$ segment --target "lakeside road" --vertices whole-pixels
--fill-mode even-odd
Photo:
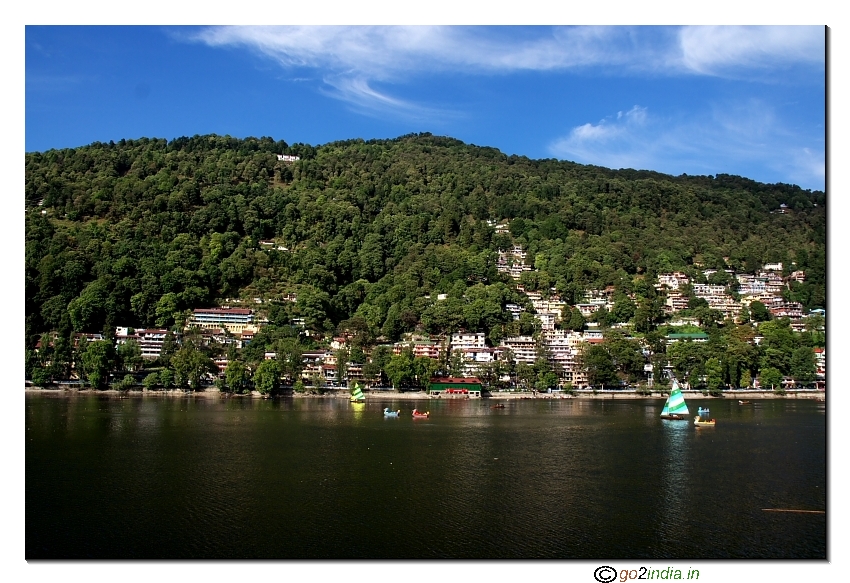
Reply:
[[[26,393],[56,394],[109,395],[124,398],[135,396],[143,396],[185,398],[268,398],[256,392],[244,395],[221,393],[218,389],[210,388],[201,391],[165,390],[138,390],[122,391],[111,389],[103,390],[68,388],[44,388],[25,386]],[[649,399],[666,400],[667,394],[655,393],[648,395],[642,395],[633,390],[625,390],[591,391],[577,390],[574,395],[551,393],[509,392],[495,392],[482,399],[487,400],[512,400],[516,399],[533,400],[581,399],[602,400]],[[771,391],[734,390],[724,392],[722,397],[704,395],[699,391],[681,391],[687,400],[712,400],[721,399],[739,400],[762,399],[798,399],[821,400],[825,399],[825,391],[799,391],[789,390],[783,395]],[[412,391],[377,390],[364,392],[367,401],[380,399],[405,400],[436,400],[469,399],[466,397],[431,397],[423,391]],[[322,399],[348,399],[350,395],[347,389],[333,389],[323,394],[285,393],[275,398]]]

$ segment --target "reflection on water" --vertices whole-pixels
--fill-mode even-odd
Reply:
[[[662,558],[825,557],[825,516],[762,512],[762,508],[825,509],[825,404],[776,400],[743,405],[723,400],[711,401],[718,427],[696,429],[690,421],[659,421],[660,401],[516,400],[497,410],[486,400],[404,401],[371,397],[365,404],[339,399],[281,399],[275,400],[137,397],[122,399],[33,395],[26,398],[26,545],[28,558],[524,558]],[[412,420],[413,407],[431,411],[430,419]],[[383,407],[402,411],[399,419],[384,419]]]

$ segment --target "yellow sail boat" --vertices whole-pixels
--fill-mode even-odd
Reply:
[[[361,388],[358,383],[355,383],[351,390],[350,402],[365,402],[366,398]]]

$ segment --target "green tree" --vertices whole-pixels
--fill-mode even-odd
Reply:
[[[715,357],[712,357],[707,360],[705,364],[706,384],[709,391],[714,392],[722,391],[724,383],[723,382],[723,367],[719,359]]]
[[[813,339],[813,343],[815,347],[825,347],[825,318],[819,314],[812,314],[807,317],[805,327],[811,334]]]
[[[646,334],[655,330],[659,322],[663,321],[664,312],[663,310],[664,306],[663,302],[660,298],[656,297],[652,299],[644,299],[640,300],[638,306],[635,310],[632,320],[636,332],[642,333]]]
[[[749,311],[751,319],[756,322],[768,322],[771,318],[771,313],[763,303],[758,301],[752,301],[749,306]]]
[[[759,347],[761,354],[761,368],[771,367],[779,369],[784,375],[790,371],[791,360],[794,349],[799,345],[799,339],[790,327],[790,321],[786,317],[760,324],[759,333],[764,337]]]
[[[624,322],[622,323],[629,322],[637,312],[633,301],[626,294],[618,294],[618,295],[610,314],[610,318],[615,323]]]
[[[209,357],[195,347],[191,342],[186,342],[175,354],[171,361],[175,374],[175,378],[177,386],[182,387],[188,386],[190,390],[200,390],[203,376],[208,373],[214,373],[218,371],[217,367]]]
[[[253,376],[255,389],[262,394],[270,394],[275,392],[279,385],[279,367],[277,362],[273,360],[264,360],[258,367]]]
[[[48,385],[52,381],[49,369],[39,366],[33,367],[32,376],[32,380],[34,385],[39,387],[43,387]]]
[[[179,311],[179,299],[176,293],[170,292],[163,295],[158,302],[156,306],[156,325],[160,327],[165,327],[174,324],[177,317],[176,315]]]
[[[641,346],[636,340],[623,338],[622,334],[611,332],[604,342],[605,347],[613,361],[620,378],[634,384],[643,378],[645,359]]]
[[[107,316],[107,312],[112,308],[110,291],[111,285],[109,278],[100,278],[87,285],[80,295],[68,304],[68,310],[74,330],[79,331],[90,331],[102,329]]]
[[[417,385],[424,388],[428,387],[430,379],[434,376],[439,365],[437,361],[428,357],[421,356],[414,358],[414,364],[413,362],[415,380]]]
[[[312,286],[302,286],[297,295],[297,301],[296,305],[298,310],[304,319],[306,328],[311,331],[324,332],[328,327],[330,322],[328,318],[328,314],[330,302],[330,297],[328,293],[320,290]]]
[[[169,389],[173,387],[175,380],[173,371],[170,369],[162,369],[159,374],[160,382],[165,389]]]
[[[248,374],[247,369],[244,363],[238,360],[230,360],[225,369],[225,378],[227,387],[232,391],[236,393],[243,393],[246,389],[248,378]]]
[[[749,323],[752,319],[750,311],[748,307],[745,304],[741,309],[741,310],[738,316],[738,321],[744,324]]]
[[[448,362],[448,372],[449,376],[458,377],[463,377],[465,373],[465,364],[463,354],[460,350],[453,350],[450,355]]]
[[[393,355],[386,364],[384,369],[393,387],[398,389],[412,385],[414,381],[413,366],[414,359],[412,350],[408,347],[401,351],[400,355]]]
[[[781,383],[783,378],[781,371],[773,367],[767,367],[762,370],[759,378],[760,386],[764,389],[770,388],[772,390],[777,389],[781,389],[782,387]]]
[[[316,392],[323,393],[325,385],[325,379],[319,374],[314,372],[310,374],[309,382],[312,388],[311,392]]]
[[[552,370],[538,375],[537,379],[534,386],[537,391],[544,392],[550,389],[556,388],[558,385],[558,376]]]
[[[498,386],[503,370],[503,363],[499,361],[491,361],[493,362],[481,363],[478,370],[478,375],[486,388]]]
[[[816,365],[813,348],[802,346],[793,350],[790,366],[790,376],[800,383],[805,385],[814,382],[816,378]]]
[[[380,382],[381,368],[371,360],[365,363],[364,362],[362,369],[364,380],[367,386],[373,386]]]
[[[750,273],[768,261],[797,261],[807,281],[790,285],[783,295],[811,309],[826,302],[826,194],[783,184],[767,185],[728,175],[712,177],[668,176],[603,169],[561,161],[511,157],[449,138],[421,134],[386,140],[336,142],[322,146],[290,145],[269,139],[198,136],[169,141],[144,139],[25,154],[25,351],[32,352],[40,334],[57,330],[66,341],[74,329],[93,332],[117,325],[177,327],[191,308],[210,305],[215,297],[263,297],[271,328],[289,326],[294,318],[305,318],[305,347],[337,327],[366,350],[382,326],[389,342],[417,329],[444,333],[460,326],[485,333],[491,341],[536,330],[525,295],[515,293],[513,280],[496,269],[497,252],[519,245],[535,268],[521,280],[546,296],[554,282],[564,302],[576,304],[588,289],[615,287],[614,308],[604,324],[623,319],[618,310],[628,311],[627,295],[637,305],[632,320],[636,333],[645,334],[663,322],[661,297],[653,288],[658,273],[681,269],[695,282],[707,281],[694,262],[719,270],[710,281],[729,282],[724,267]],[[35,366],[49,367],[52,378],[69,378],[71,354],[57,345],[53,358],[24,364],[30,377]],[[713,350],[703,356],[720,358],[727,383],[744,367]],[[515,324],[504,309],[506,303],[521,305],[529,314]],[[277,163],[274,152],[298,153],[301,164]],[[826,341],[810,330],[792,348]],[[510,232],[497,234],[486,219],[508,220]],[[779,200],[785,200],[794,213],[770,215]],[[258,245],[259,239],[274,239],[286,252]],[[278,351],[276,331],[260,349]],[[711,330],[727,331],[726,323],[702,319]],[[571,313],[561,326],[581,329]],[[229,358],[260,363],[246,355],[227,354]],[[350,322],[362,317],[366,329]],[[447,292],[448,300],[430,299]],[[167,355],[158,364],[170,367]]]
[[[134,371],[141,367],[143,360],[141,354],[141,349],[137,341],[131,339],[118,346],[117,351],[118,359],[125,371]]]
[[[518,385],[526,390],[532,389],[537,378],[537,374],[532,365],[524,362],[518,362],[516,366],[516,374]]]
[[[717,310],[711,309],[707,305],[703,306],[698,306],[692,310],[693,315],[698,321],[701,328],[714,328],[724,321],[723,314]]]
[[[108,384],[108,378],[109,372],[113,369],[115,360],[115,353],[114,348],[111,342],[105,340],[88,342],[81,354],[81,358],[84,375],[93,388],[100,389],[104,389]]]
[[[160,381],[160,375],[156,372],[150,372],[143,380],[143,386],[146,390],[151,391],[155,390]]]
[[[178,346],[174,334],[169,331],[165,335],[158,360],[159,364],[165,367],[169,367],[171,363],[171,359],[178,349]]]
[[[678,341],[670,344],[667,348],[666,354],[678,378],[683,379],[687,379],[690,383],[692,379],[698,379],[701,374],[705,357],[701,344],[690,341]]]
[[[588,381],[591,386],[604,388],[605,384],[612,385],[617,382],[617,375],[614,360],[606,348],[602,345],[584,344],[579,354],[579,361],[587,372]]]
[[[126,374],[119,383],[117,383],[117,388],[120,390],[128,390],[134,387],[136,383],[134,376],[130,374]]]
[[[586,325],[586,321],[584,317],[578,309],[576,309],[571,312],[569,323],[567,325],[567,329],[575,331],[582,331]]]

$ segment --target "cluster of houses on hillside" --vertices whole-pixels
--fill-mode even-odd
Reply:
[[[524,272],[534,270],[528,265],[526,253],[519,245],[498,253],[496,267],[515,281],[516,289],[527,297],[526,307],[509,303],[504,308],[518,321],[530,303],[529,313],[538,321],[539,334],[505,337],[496,345],[489,345],[482,331],[460,331],[447,337],[410,334],[390,347],[395,355],[410,347],[414,356],[447,362],[460,360],[460,369],[452,372],[469,376],[481,375],[493,362],[533,363],[544,356],[560,376],[560,383],[579,387],[587,385],[587,372],[578,364],[583,345],[603,342],[603,336],[597,324],[590,321],[582,331],[572,331],[558,325],[566,307],[579,311],[586,319],[604,307],[610,312],[614,307],[614,288],[587,290],[582,301],[570,306],[558,296],[554,289],[545,294],[525,289],[519,282]],[[693,282],[685,272],[661,273],[653,286],[665,297],[665,310],[671,316],[689,307],[691,295],[704,299],[708,307],[733,320],[739,320],[744,309],[759,301],[775,317],[789,317],[793,330],[804,331],[808,315],[825,314],[822,309],[805,315],[801,304],[784,300],[783,291],[794,282],[805,282],[806,274],[802,270],[794,271],[784,277],[782,263],[766,264],[754,274],[727,272],[723,278],[713,277],[715,269],[702,272],[707,281],[730,281],[730,286]],[[185,325],[205,342],[241,348],[249,344],[266,323],[257,311],[228,299],[223,307],[195,309]],[[331,385],[346,381],[363,380],[363,364],[351,362],[342,368],[337,366],[336,355],[350,340],[340,336],[328,343],[327,349],[303,353],[303,378],[310,380],[318,379]],[[133,341],[139,345],[142,359],[155,360],[160,356],[169,331],[162,329],[117,327],[115,335],[117,346]],[[815,355],[818,380],[822,383],[825,376],[825,348],[816,348]],[[668,341],[689,340],[698,342],[707,340],[706,334],[669,334]],[[76,334],[74,340],[76,348],[88,341],[103,340],[101,334]],[[496,233],[508,233],[507,222],[494,223]],[[260,241],[262,247],[286,249],[274,241]],[[214,361],[222,373],[228,364],[225,357]],[[695,320],[679,317],[672,325],[692,324]],[[291,293],[279,299],[295,303],[297,295]],[[347,379],[337,378],[339,368],[347,370]],[[291,324],[303,327],[304,318],[294,318]],[[646,365],[647,380],[651,381],[652,366]],[[629,326],[615,323],[628,336]],[[446,294],[437,294],[436,301],[445,300]],[[253,304],[266,303],[260,298],[253,298]],[[265,353],[267,359],[277,358],[274,353]],[[45,341],[52,343],[55,338],[47,337]]]
[[[396,355],[409,346],[415,357],[425,357],[446,362],[456,353],[460,354],[463,370],[457,372],[469,376],[481,375],[486,366],[498,361],[532,364],[543,355],[560,375],[560,383],[579,387],[587,385],[587,373],[577,362],[583,344],[603,342],[603,335],[595,323],[590,322],[582,332],[563,330],[556,326],[567,304],[554,293],[544,297],[541,293],[527,290],[517,283],[517,289],[527,296],[533,308],[532,316],[539,321],[540,335],[507,337],[496,346],[488,346],[483,332],[458,332],[445,338],[413,334],[390,346]],[[789,280],[804,281],[805,273],[798,271],[783,279],[780,275],[782,264],[769,264],[756,274],[729,274],[737,283],[737,299],[730,295],[727,286],[692,283],[684,273],[677,272],[660,275],[655,287],[666,295],[666,309],[671,314],[687,307],[687,297],[682,294],[682,288],[689,283],[695,296],[705,299],[710,307],[733,319],[739,316],[743,307],[759,300],[776,317],[790,317],[794,328],[801,331],[805,326],[801,304],[783,301],[781,293]],[[252,309],[237,307],[195,309],[187,324],[206,341],[240,348],[251,342],[264,323]],[[309,381],[318,379],[329,385],[339,384],[336,354],[349,340],[340,336],[331,342],[326,350],[304,352],[302,376]],[[159,356],[168,331],[160,329],[130,329],[120,326],[116,331],[116,342],[120,345],[132,339],[139,344],[143,358],[154,359]],[[584,302],[571,306],[587,317],[603,307],[611,310],[613,289],[587,291]],[[499,256],[498,269],[517,279],[527,269],[524,252],[518,247]],[[345,367],[347,381],[363,380],[363,364],[350,362]],[[818,379],[825,378],[825,350],[815,350]],[[704,341],[708,336],[699,333],[686,335],[670,335],[669,342],[684,339]],[[524,308],[513,303],[504,307],[518,320]],[[221,373],[227,367],[227,358],[220,358],[215,361]],[[651,381],[651,366],[646,365],[647,378]],[[266,359],[276,358],[275,353],[266,353]],[[98,339],[96,335],[88,335],[87,340]],[[692,320],[681,319],[680,325]],[[304,324],[302,319],[293,324]]]
[[[780,263],[766,264],[757,274],[736,274],[731,270],[725,270],[737,283],[737,300],[729,292],[729,286],[694,283],[690,285],[695,296],[706,300],[710,308],[721,312],[725,318],[737,320],[744,308],[757,301],[765,305],[774,317],[787,317],[793,319],[803,318],[803,306],[797,302],[788,302],[783,299],[782,292],[792,281],[805,282],[805,271],[795,271],[786,277],[780,276],[784,266]],[[688,307],[689,298],[681,292],[681,288],[690,283],[688,276],[680,272],[659,275],[659,281],[654,285],[658,290],[666,292],[666,309],[669,314]],[[704,270],[704,275],[709,278],[717,270]]]

